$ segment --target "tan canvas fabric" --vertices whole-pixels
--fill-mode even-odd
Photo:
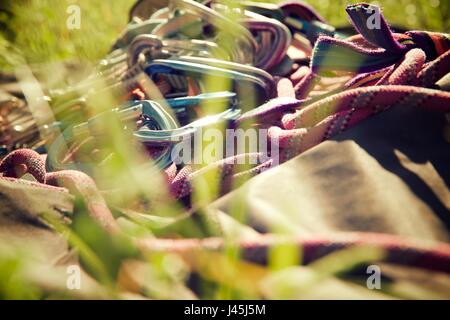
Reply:
[[[450,182],[450,144],[445,141],[443,133],[446,122],[444,116],[419,110],[407,110],[395,109],[375,117],[331,141],[327,141],[284,164],[255,177],[240,189],[228,194],[211,205],[210,209],[227,213],[234,201],[244,201],[248,214],[248,224],[262,232],[275,231],[306,235],[354,231],[386,233],[421,239],[435,240],[449,242],[448,228],[450,221],[450,192],[448,186]]]

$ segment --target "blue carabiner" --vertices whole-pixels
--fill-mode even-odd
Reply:
[[[190,137],[202,128],[224,122],[236,120],[242,112],[236,105],[236,94],[231,92],[216,92],[202,94],[195,96],[177,98],[166,100],[167,104],[177,113],[186,108],[206,102],[229,103],[229,108],[221,113],[201,118],[184,126],[180,127],[176,118],[157,101],[145,100],[133,101],[121,107],[100,113],[83,123],[67,128],[62,134],[57,137],[49,149],[46,164],[48,170],[78,169],[88,173],[93,173],[93,164],[81,163],[63,163],[67,144],[79,137],[97,136],[103,134],[101,123],[105,121],[111,116],[117,116],[119,120],[123,122],[142,119],[142,126],[132,133],[139,142],[147,146],[160,147],[161,151],[154,160],[155,164],[161,168],[167,167],[171,162],[171,152],[174,145]]]
[[[159,146],[164,145],[170,145],[172,146],[183,141],[191,138],[198,130],[221,123],[236,120],[241,114],[241,109],[227,109],[227,110],[218,114],[207,116],[199,119],[185,126],[174,129],[167,129],[153,130],[144,126],[140,129],[134,132],[133,134],[140,142]],[[153,119],[153,111],[146,115],[146,110],[143,110],[143,118],[148,117],[149,119]]]
[[[191,62],[180,60],[158,59],[153,61],[144,67],[144,71],[151,79],[156,80],[159,75],[190,77],[196,79],[202,86],[203,91],[207,89],[202,81],[214,79],[227,79],[232,82],[233,90],[237,94],[239,105],[255,106],[267,101],[274,96],[273,88],[269,87],[267,82],[260,78],[254,75],[245,73],[235,70],[230,70],[217,66],[198,63],[200,62]],[[255,97],[248,96],[252,91]],[[253,97],[253,103],[250,101]],[[257,69],[262,72],[264,70]]]

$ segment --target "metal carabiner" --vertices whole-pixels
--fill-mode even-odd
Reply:
[[[192,107],[207,103],[209,104],[213,103],[221,105],[225,105],[229,108],[237,108],[237,99],[235,93],[226,91],[220,92],[203,93],[195,96],[188,96],[169,99],[165,100],[168,106],[170,106],[175,113],[179,116],[185,113],[187,109]]]
[[[92,173],[93,164],[87,163],[64,163],[67,156],[66,152],[68,151],[67,145],[74,142],[75,139],[92,138],[104,134],[101,130],[101,124],[108,120],[110,116],[116,116],[122,122],[136,120],[145,115],[148,119],[145,125],[155,130],[172,130],[179,127],[177,121],[158,103],[154,101],[146,100],[132,103],[122,108],[116,108],[102,113],[89,119],[87,122],[67,128],[53,142],[47,152],[47,156],[46,165],[48,170],[78,169],[88,173]],[[170,147],[161,148],[159,155],[154,160],[157,165],[163,168],[170,164]]]
[[[172,12],[177,12],[177,15],[173,15],[163,24],[154,29],[153,34],[162,38],[171,37],[182,28],[199,22],[199,18],[213,26],[219,30],[230,35],[235,39],[236,45],[236,50],[231,50],[232,57],[235,62],[252,64],[257,46],[257,44],[252,35],[246,28],[234,22],[230,19],[216,11],[206,6],[192,0],[171,0],[169,7]],[[201,32],[195,36],[204,38],[203,29],[204,22],[203,21],[197,31]],[[222,48],[228,50],[233,48]],[[178,13],[181,9],[182,13]]]
[[[144,67],[145,72],[152,80],[156,80],[159,75],[172,75],[178,77],[188,77],[197,80],[202,92],[206,92],[207,88],[202,81],[210,80],[215,78],[220,79],[228,79],[233,84],[233,91],[237,93],[238,97],[239,105],[243,105],[245,101],[250,104],[249,98],[255,98],[257,104],[264,102],[273,96],[273,89],[270,82],[266,80],[271,78],[270,74],[266,79],[261,77],[239,71],[236,66],[243,66],[241,65],[212,60],[213,61],[210,66],[207,62],[211,60],[206,59],[196,62],[186,61],[186,59],[196,60],[189,56],[182,59],[176,60],[156,60]],[[266,74],[263,70],[246,66],[246,68],[252,68],[251,70]],[[247,97],[253,91],[255,97]],[[218,65],[222,64],[224,67],[224,63],[227,65],[223,68]]]
[[[215,125],[221,122],[237,120],[241,113],[241,109],[228,109],[218,114],[208,116],[201,118],[182,127],[174,129],[164,129],[156,130],[148,129],[148,126],[143,126],[132,134],[140,141],[145,144],[159,145],[173,145],[193,137],[198,130],[206,127]],[[143,118],[147,117],[148,119],[153,120],[153,112],[147,113],[143,109]]]
[[[154,29],[161,24],[166,21],[163,19],[157,19],[151,18],[144,21],[138,21],[140,22],[133,21],[128,24],[126,28],[119,37],[114,44],[112,48],[114,49],[125,48],[129,46],[136,36],[143,34],[151,34]]]
[[[288,28],[278,20],[269,18],[257,13],[247,10],[243,10],[229,7],[220,3],[214,4],[213,8],[221,13],[225,13],[233,10],[242,13],[243,17],[239,21],[239,23],[246,27],[255,37],[257,40],[257,47],[254,66],[267,70],[275,66],[282,61],[290,44],[292,36]]]
[[[135,37],[128,47],[127,51],[128,59],[127,57],[128,66],[131,67],[138,63],[141,54],[145,54],[145,61],[148,62],[155,59],[170,58],[182,55],[192,55],[202,57],[211,57],[214,52],[220,54],[220,56],[225,56],[227,55],[226,51],[222,49],[215,43],[210,41],[193,39],[191,40],[167,39],[161,39],[154,35],[144,34]]]
[[[159,101],[147,100],[142,100],[138,101],[134,101],[120,108],[116,108],[99,114],[91,118],[87,121],[79,125],[73,126],[72,131],[73,136],[78,136],[89,133],[95,135],[101,134],[98,130],[98,124],[105,120],[107,116],[116,115],[120,121],[124,122],[135,119],[142,118],[144,126],[147,126],[147,129],[160,130],[173,130],[178,128],[178,121],[173,117],[171,113],[164,109]],[[235,93],[225,91],[225,92],[206,93],[194,96],[183,97],[165,100],[165,103],[177,114],[183,112],[186,108],[198,105],[206,102],[211,103],[226,103],[229,110],[236,110],[237,108]],[[208,116],[193,122],[187,126],[192,126],[192,123],[197,123],[204,122],[204,118],[208,118]]]
[[[176,60],[192,63],[202,64],[207,66],[216,67],[241,73],[249,75],[253,77],[258,78],[263,85],[264,97],[266,97],[262,99],[268,99],[272,98],[275,94],[275,82],[272,76],[267,72],[259,68],[248,65],[212,58],[201,58],[193,56],[181,56]]]
[[[171,150],[174,144],[192,136],[198,129],[224,121],[236,120],[241,112],[237,107],[235,101],[236,94],[231,92],[216,92],[181,98],[169,99],[165,101],[177,114],[181,112],[186,108],[200,104],[207,101],[219,103],[230,102],[229,109],[219,114],[203,117],[184,126],[180,127],[177,119],[157,101],[148,100],[134,101],[118,108],[103,112],[89,119],[85,122],[65,129],[53,142],[48,151],[47,166],[49,170],[75,169],[77,168],[90,173],[93,167],[89,164],[82,164],[64,163],[65,154],[67,150],[66,145],[77,139],[99,136],[103,134],[101,124],[109,120],[111,116],[116,116],[120,122],[140,121],[140,127],[133,132],[133,136],[141,143],[149,147],[158,147],[159,153],[157,157],[153,159],[159,167],[164,168],[171,163]]]

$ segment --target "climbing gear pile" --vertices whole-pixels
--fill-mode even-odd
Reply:
[[[242,1],[225,5],[215,1],[171,0],[169,6],[158,10],[148,17],[137,16],[137,6],[132,10],[130,23],[114,44],[109,55],[99,62],[92,75],[74,86],[48,92],[48,96],[41,98],[50,104],[57,120],[38,127],[21,103],[14,99],[2,99],[0,123],[1,141],[6,156],[0,166],[3,177],[16,177],[29,173],[40,183],[46,183],[46,175],[64,175],[65,170],[80,170],[90,175],[93,164],[87,166],[77,160],[77,152],[86,152],[82,144],[91,143],[99,132],[96,124],[101,122],[105,115],[114,115],[129,128],[131,123],[133,139],[145,146],[155,163],[165,174],[169,188],[175,200],[189,196],[192,190],[191,180],[211,169],[220,169],[217,183],[227,184],[234,177],[251,176],[286,161],[379,113],[391,108],[420,108],[443,113],[450,113],[450,93],[447,86],[450,70],[450,35],[441,33],[420,31],[393,32],[378,7],[366,4],[349,5],[346,9],[355,29],[354,33],[332,27],[308,5],[295,1],[272,4]],[[192,137],[200,129],[220,124],[227,128],[249,127],[268,130],[267,145],[276,144],[278,160],[270,151],[236,153],[199,169],[188,163],[175,163],[171,153],[177,144]],[[111,91],[121,104],[79,123],[75,123],[94,96]],[[254,162],[243,171],[237,171],[237,165],[246,159]],[[44,141],[38,137],[43,130],[52,131],[52,135]],[[380,21],[373,23],[374,13]],[[19,149],[25,146],[34,150]]]

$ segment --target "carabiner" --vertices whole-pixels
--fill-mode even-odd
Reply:
[[[141,142],[145,144],[149,144],[158,146],[165,145],[173,145],[192,138],[198,130],[206,127],[215,125],[222,122],[237,120],[241,113],[241,109],[227,109],[227,110],[218,114],[204,117],[197,120],[185,126],[174,129],[165,129],[153,130],[148,128],[148,125],[142,127],[132,134]],[[153,121],[154,117],[153,112],[147,113],[148,110],[143,110],[143,117]]]
[[[138,22],[134,21],[130,22],[111,48],[115,49],[124,48],[128,47],[135,38],[136,37],[142,34],[150,34],[154,29],[165,21],[164,19],[146,19],[148,20]]]
[[[120,122],[140,121],[140,126],[133,132],[133,136],[141,143],[148,147],[158,147],[159,155],[153,159],[159,167],[166,168],[171,162],[171,152],[173,145],[190,137],[200,128],[226,121],[237,119],[241,112],[236,105],[236,94],[231,92],[215,92],[195,96],[170,99],[164,101],[174,110],[177,115],[189,107],[205,102],[230,103],[229,108],[224,112],[214,115],[203,117],[184,126],[180,127],[177,119],[157,101],[148,100],[134,101],[118,108],[103,112],[89,119],[85,122],[65,129],[53,142],[48,151],[47,164],[47,170],[80,169],[88,173],[92,172],[92,164],[85,164],[64,163],[67,149],[66,145],[77,139],[99,136],[103,134],[101,124],[108,120],[112,116],[117,117]]]
[[[192,55],[202,57],[211,57],[213,52],[219,53],[221,57],[227,55],[226,51],[222,49],[215,43],[210,41],[193,39],[191,40],[165,39],[161,39],[154,35],[146,34],[142,35],[136,36],[127,49],[128,59],[127,57],[128,66],[131,67],[138,63],[141,54],[145,54],[145,61],[148,62],[155,59],[167,58],[171,58],[182,55]]]
[[[236,62],[253,64],[256,50],[257,44],[252,35],[246,28],[238,24],[216,11],[206,6],[192,0],[171,0],[170,5],[171,12],[177,12],[177,15],[170,16],[167,22],[155,28],[153,34],[162,38],[166,38],[171,37],[183,27],[189,26],[189,24],[198,23],[199,18],[223,32],[231,35],[236,41],[236,50],[232,50],[232,60]],[[203,31],[203,22],[199,27],[197,37],[204,38]],[[228,50],[231,48],[222,48]],[[181,9],[182,13],[178,13]]]
[[[54,140],[48,151],[46,165],[48,170],[78,169],[90,174],[92,174],[93,168],[93,164],[87,163],[65,163],[68,149],[67,144],[73,143],[75,139],[90,138],[104,134],[101,130],[99,124],[112,116],[117,116],[120,121],[128,121],[138,119],[144,115],[144,126],[157,130],[172,130],[179,127],[177,121],[157,102],[148,100],[135,102],[126,107],[113,109],[102,113],[88,120],[87,122],[68,128]],[[154,160],[156,165],[164,169],[170,162],[170,147],[165,147],[160,150],[159,154]]]
[[[237,108],[237,101],[236,94],[232,92],[224,91],[222,92],[218,92],[204,93],[194,96],[188,96],[169,99],[165,101],[175,112],[177,116],[185,112],[187,108],[188,108],[206,103],[215,103],[221,105],[225,105],[229,108]]]
[[[259,77],[234,70],[230,70],[212,65],[183,61],[182,59],[178,60],[158,60],[158,59],[144,67],[145,72],[152,80],[156,80],[159,75],[170,75],[178,77],[190,77],[198,81],[202,92],[206,92],[207,88],[202,81],[216,78],[224,78],[231,81],[235,92],[237,92],[239,104],[242,105],[243,101],[249,102],[248,99],[249,90],[253,90],[257,103],[270,99],[273,94],[273,90],[268,82]],[[236,66],[236,64],[231,64],[228,66]],[[254,68],[260,72],[264,71]],[[204,77],[208,75],[207,79]],[[191,57],[186,59],[192,59]]]

